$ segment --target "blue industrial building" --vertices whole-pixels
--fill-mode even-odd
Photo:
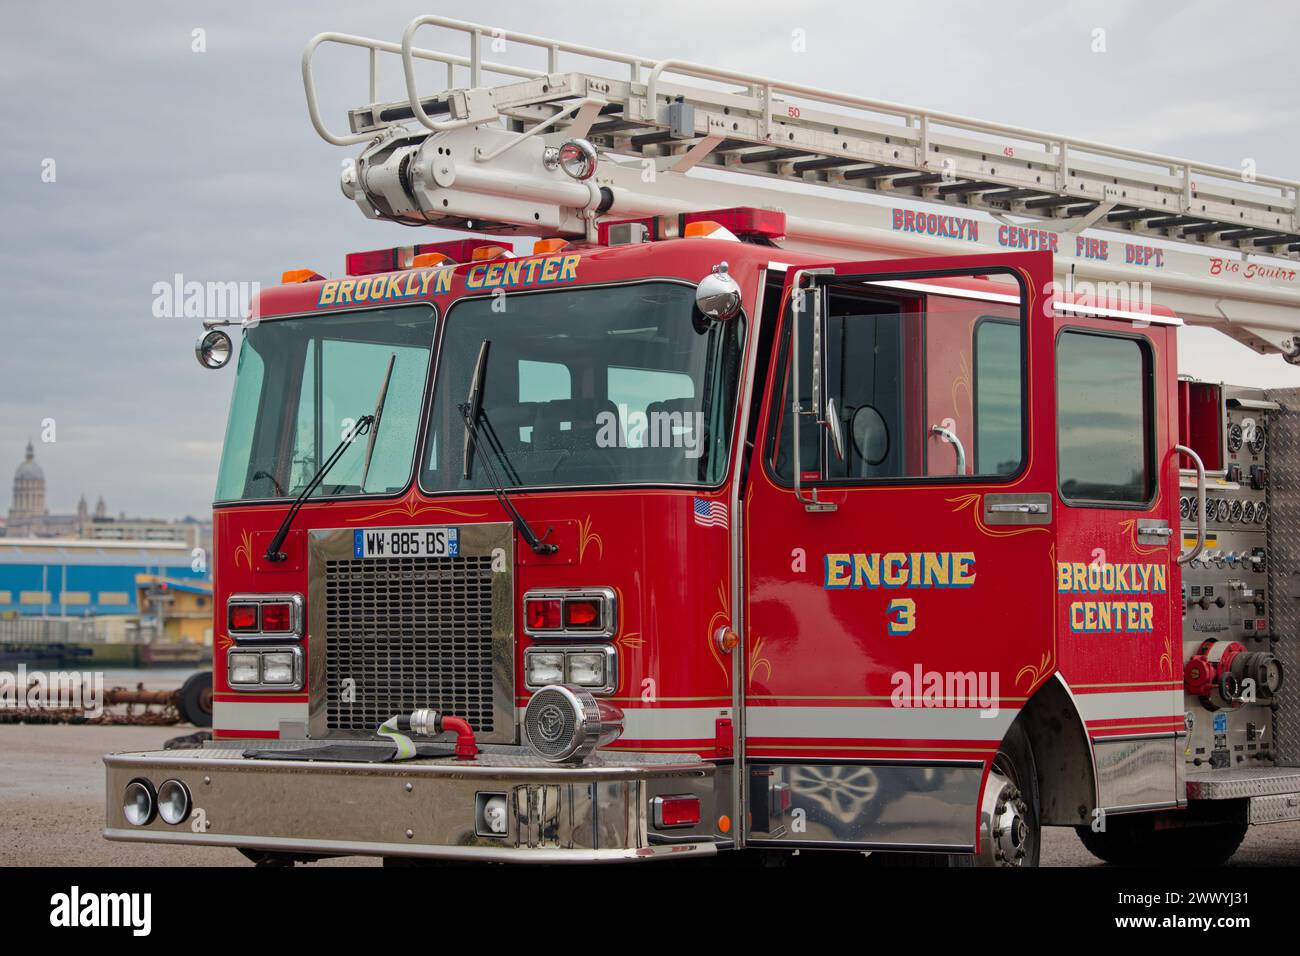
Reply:
[[[138,613],[136,574],[160,575],[172,579],[208,579],[207,571],[194,571],[192,549],[184,542],[152,542],[62,539],[0,539],[0,615],[49,616],[129,615]]]

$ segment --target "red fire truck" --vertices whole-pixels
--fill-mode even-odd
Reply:
[[[108,839],[236,847],[260,862],[359,854],[405,859],[542,862],[804,855],[819,849],[991,865],[1036,865],[1043,826],[1071,827],[1105,861],[1225,861],[1252,824],[1300,819],[1300,708],[1283,673],[1295,656],[1300,394],[1180,378],[1176,334],[1183,323],[1213,327],[1258,352],[1300,363],[1298,184],[670,60],[654,61],[437,17],[419,17],[397,43],[324,33],[308,45],[302,67],[311,122],[329,144],[360,147],[341,188],[367,217],[477,236],[348,254],[343,276],[289,270],[246,318],[216,495],[214,741],[203,749],[106,756]],[[335,133],[318,108],[312,59],[324,43],[368,51],[370,96]],[[203,365],[223,366],[234,345],[215,322],[197,346]],[[400,58],[407,95],[381,101],[377,64]],[[545,69],[484,58],[485,49],[545,56]],[[421,92],[416,74],[445,67],[446,89]],[[414,45],[436,31],[448,48]]]

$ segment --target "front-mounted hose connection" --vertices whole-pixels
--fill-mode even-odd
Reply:
[[[441,714],[431,709],[418,709],[407,715],[395,715],[381,725],[377,733],[394,741],[397,748],[395,760],[405,760],[417,756],[417,749],[410,736],[434,737],[447,732],[456,732],[455,757],[460,760],[473,760],[478,753],[475,735],[469,723],[463,718]]]

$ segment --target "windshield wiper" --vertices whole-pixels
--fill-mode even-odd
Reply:
[[[539,538],[515,507],[506,492],[487,454],[482,450],[483,442],[479,432],[479,423],[482,412],[482,398],[490,341],[484,338],[477,359],[466,402],[458,405],[466,426],[464,449],[463,473],[466,478],[471,477],[471,455],[477,453],[489,485],[516,528],[533,551],[538,554],[551,554],[558,551],[558,547]]]
[[[376,404],[373,416],[373,427],[370,432],[366,449],[360,487],[364,492],[383,412],[397,354],[391,353],[387,369]]]
[[[316,472],[307,485],[294,501],[265,552],[265,561],[276,563],[285,561],[288,557],[280,549],[298,512],[329,471],[345,453],[355,438],[367,433],[375,421],[375,415],[365,415],[357,421],[350,433],[346,436]]]

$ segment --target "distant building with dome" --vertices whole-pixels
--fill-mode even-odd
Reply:
[[[83,493],[73,514],[51,514],[47,506],[45,473],[36,461],[33,443],[29,440],[26,446],[24,459],[15,470],[11,502],[1,535],[7,539],[68,538],[111,541],[182,542],[193,548],[200,547],[211,550],[211,523],[190,518],[179,521],[146,518],[110,517],[104,498],[100,495],[92,512]]]
[[[26,447],[25,460],[19,465],[14,478],[12,503],[9,513],[9,522],[44,516],[46,512],[45,499],[45,480],[43,470],[35,461],[33,445],[29,439]]]
[[[24,461],[18,466],[14,476],[12,497],[5,528],[5,536],[11,538],[32,537],[81,537],[83,530],[82,516],[78,514],[64,515],[50,515],[46,502],[46,485],[44,471],[35,460],[33,443],[29,440],[26,446]]]

